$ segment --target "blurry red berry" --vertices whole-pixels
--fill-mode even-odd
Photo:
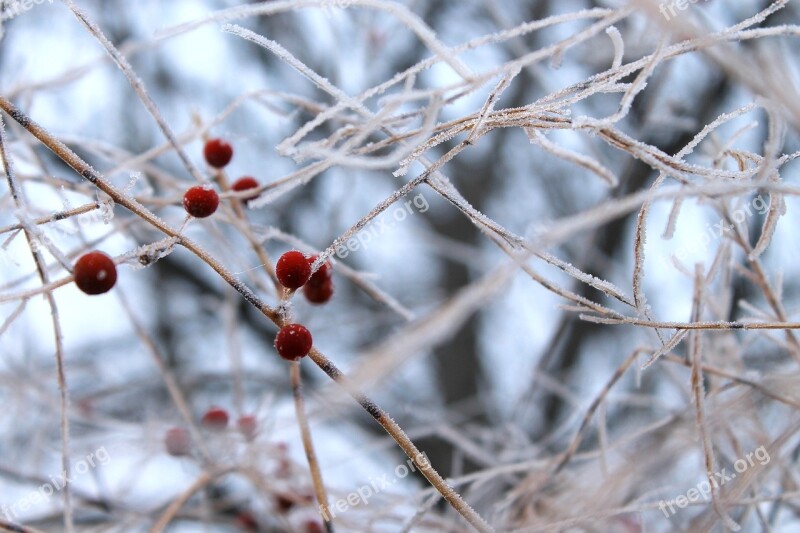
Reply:
[[[248,511],[241,511],[236,515],[236,520],[237,526],[246,531],[259,531],[260,526],[253,514]]]
[[[290,324],[282,327],[275,339],[275,347],[281,357],[287,360],[297,360],[307,355],[311,349],[313,343],[311,334],[308,329],[299,324]]]
[[[331,279],[327,279],[322,282],[315,284],[311,282],[307,283],[303,288],[303,292],[308,301],[313,304],[320,305],[325,303],[330,300],[334,292],[334,286]]]
[[[302,528],[302,533],[323,533],[324,530],[322,524],[318,520],[314,519],[309,519],[304,522]]]
[[[219,204],[219,197],[216,191],[209,185],[193,186],[186,191],[183,198],[183,205],[188,214],[196,218],[204,218],[213,214],[216,210]]]
[[[259,183],[255,178],[248,176],[243,176],[234,182],[231,187],[232,191],[240,192],[252,189],[259,188]],[[258,196],[258,194],[255,194],[243,197],[244,201],[250,200]]]
[[[218,407],[212,407],[202,416],[202,425],[207,428],[216,431],[222,431],[228,426],[229,418],[227,411]]]
[[[175,427],[168,430],[165,435],[164,442],[168,453],[173,456],[182,456],[189,455],[191,448],[191,442],[189,434],[185,428]]]
[[[254,415],[241,415],[237,421],[237,426],[240,433],[244,436],[247,441],[253,441],[256,435],[258,428],[258,424]]]
[[[294,507],[296,502],[290,495],[286,494],[278,494],[275,498],[275,504],[278,511],[282,513],[286,513]]]
[[[223,168],[231,161],[233,154],[233,148],[228,142],[221,138],[209,139],[205,144],[203,152],[206,160],[209,165],[216,168]]]
[[[312,285],[321,285],[331,280],[332,275],[332,266],[328,260],[310,277],[308,283]],[[308,262],[310,267],[317,259],[319,255],[313,255],[308,257]]]
[[[117,278],[117,274],[115,264],[112,258],[108,255],[99,251],[92,251],[81,256],[76,262],[74,266],[73,271],[76,286],[85,293],[91,295],[96,295],[104,293],[110,290],[115,284]]]
[[[306,257],[299,251],[293,250],[283,254],[277,261],[275,270],[277,278],[282,285],[290,289],[296,289],[302,286],[308,281],[311,274],[311,270],[310,265]]]

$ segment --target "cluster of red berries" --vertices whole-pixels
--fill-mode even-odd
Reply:
[[[303,292],[306,298],[313,304],[322,304],[328,301],[333,295],[332,266],[326,261],[313,275],[311,265],[319,258],[315,255],[307,256],[297,250],[293,250],[283,254],[276,263],[275,271],[277,279],[284,287],[293,290],[303,287]],[[307,328],[299,324],[289,324],[280,329],[275,341],[275,347],[281,357],[287,360],[294,361],[306,356],[310,351],[313,344],[311,335]]]
[[[226,410],[215,406],[208,409],[201,419],[201,425],[205,428],[214,431],[220,432],[227,429],[229,421],[229,416]],[[238,430],[248,442],[254,440],[258,431],[258,424],[255,415],[242,415],[237,419],[236,424]]]
[[[312,275],[311,266],[318,256],[307,257],[299,251],[290,251],[281,256],[276,265],[276,277],[284,287],[293,290],[303,287],[303,293],[312,304],[323,304],[331,298],[334,291],[330,264],[326,263]],[[280,356],[287,360],[295,361],[305,356],[310,352],[313,342],[311,335],[307,328],[299,324],[289,324],[281,328],[275,340],[275,346]],[[214,213],[219,205],[219,195],[209,186],[195,186],[186,191],[182,202],[188,214],[196,218],[204,218]],[[223,139],[215,138],[206,142],[203,152],[206,161],[212,168],[221,169],[229,164],[233,156],[233,146]],[[241,192],[258,188],[259,184],[253,177],[243,176],[231,186],[232,191]],[[255,198],[258,194],[242,197],[246,201]]]
[[[191,455],[191,438],[187,429],[180,427],[173,427],[167,431],[164,438],[165,448],[170,455],[177,457]],[[219,407],[211,407],[206,411],[201,420],[201,426],[210,431],[221,432],[227,429],[229,422],[229,416],[226,410]],[[237,420],[237,429],[248,442],[253,441],[258,433],[258,426],[257,419],[252,415],[242,415]]]
[[[324,304],[332,297],[334,290],[332,278],[332,268],[329,262],[324,263],[312,276],[311,265],[317,260],[318,256],[314,255],[308,257],[296,250],[292,250],[283,254],[276,263],[276,277],[283,286],[290,289],[297,289],[303,286],[303,292],[306,298],[313,304]]]
[[[320,304],[329,300],[333,293],[330,267],[327,263],[312,276],[311,264],[316,260],[316,256],[308,258],[299,251],[290,251],[281,256],[276,265],[276,276],[283,286],[293,290],[304,286],[304,293],[310,302]],[[289,324],[280,329],[275,341],[275,346],[280,356],[287,360],[297,360],[309,353],[313,343],[311,335],[307,328],[299,324]],[[184,195],[183,206],[189,214],[197,218],[203,218],[215,213],[219,203],[219,195],[209,186],[196,186],[189,189]],[[224,168],[233,158],[233,148],[225,139],[215,138],[206,142],[203,152],[207,163],[217,169]],[[232,185],[232,191],[241,192],[258,188],[259,184],[253,177],[243,176]],[[223,421],[221,414],[209,411],[203,419],[205,425],[224,428],[227,424],[227,413]],[[245,201],[253,199],[256,195],[243,197]]]
[[[276,276],[282,285],[293,290],[303,287],[304,296],[313,304],[323,304],[331,298],[334,292],[331,266],[327,261],[312,276],[311,266],[319,256],[306,256],[298,251],[294,250],[282,254],[276,265]],[[117,278],[116,268],[113,259],[103,252],[93,251],[84,255],[75,263],[73,271],[76,285],[85,293],[92,295],[105,293],[113,287]],[[301,324],[289,324],[281,328],[275,340],[275,347],[281,357],[287,360],[295,361],[305,356],[310,352],[313,342],[310,332]],[[184,207],[188,214],[196,218],[204,218],[213,214],[219,206],[219,195],[210,185],[193,186],[186,191],[183,200]],[[221,139],[212,139],[205,144],[204,155],[208,164],[216,168],[222,168],[230,162],[234,151],[229,143]],[[189,448],[189,435],[183,428],[174,428],[167,433],[166,440],[167,449],[174,455],[185,455]],[[227,412],[219,408],[212,408],[203,416],[202,424],[209,429],[221,431],[227,427],[229,421]],[[239,192],[258,187],[258,183],[253,177],[245,176],[233,184],[232,189]],[[255,420],[242,417],[239,421],[239,429],[249,439],[255,435]]]
[[[111,257],[101,251],[92,251],[81,256],[75,264],[73,270],[76,286],[85,293],[91,295],[102,294],[109,291],[116,283],[117,275],[115,264]],[[190,187],[185,193],[183,199],[183,207],[190,216],[197,218],[203,218],[211,216],[217,209],[219,205],[219,195],[209,184]],[[220,169],[226,166],[231,160],[233,156],[233,148],[225,139],[216,138],[206,142],[203,153],[207,163],[214,168]],[[251,176],[242,176],[231,185],[231,191],[240,192],[258,188],[260,183]],[[242,198],[246,201],[255,198],[257,194]]]
[[[204,218],[212,215],[217,209],[219,205],[219,197],[216,191],[209,185],[198,185],[190,188],[184,193],[183,205],[188,214],[196,218]],[[217,169],[221,169],[228,165],[233,156],[233,147],[224,139],[216,138],[210,140],[205,143],[203,154],[208,165]],[[258,181],[250,176],[242,176],[231,185],[231,191],[240,192],[260,187]],[[256,198],[258,194],[253,194],[242,199],[246,201]]]

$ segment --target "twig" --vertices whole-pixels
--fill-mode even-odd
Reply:
[[[348,392],[390,435],[412,461],[415,466],[451,506],[457,511],[478,531],[482,533],[495,531],[492,527],[479,515],[461,497],[438,473],[425,458],[421,451],[417,448],[395,421],[375,403],[357,389],[335,365],[326,356],[313,347],[308,356],[332,379],[345,388]]]
[[[304,449],[311,473],[313,485],[319,505],[320,513],[328,533],[333,533],[334,529],[331,515],[329,511],[329,501],[322,477],[318,459],[316,455],[307,416],[305,410],[299,361],[291,361],[290,366],[290,373],[296,416],[300,429]]]
[[[60,398],[60,426],[62,451],[61,458],[62,468],[68,478],[72,469],[70,461],[69,432],[70,427],[68,413],[69,399],[64,364],[63,336],[57,304],[52,292],[47,291],[46,296],[50,310],[54,337],[56,368],[57,380]],[[22,211],[26,204],[23,191],[17,186],[13,165],[6,148],[4,121],[0,115],[0,158],[3,162],[3,169],[7,177],[7,182],[17,209]],[[34,247],[34,242],[28,228],[23,227],[30,251],[34,259],[39,277],[43,286],[49,285],[50,281],[45,261],[40,251]],[[72,491],[70,485],[66,483],[63,490],[64,512],[63,520],[65,531],[71,533],[74,529],[72,503]]]

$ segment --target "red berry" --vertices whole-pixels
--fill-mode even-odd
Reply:
[[[255,178],[248,176],[243,176],[234,182],[231,187],[232,190],[238,192],[245,191],[250,189],[259,188],[259,183]],[[259,195],[257,194],[246,196],[242,199],[246,201],[257,197]]]
[[[115,284],[117,277],[116,267],[112,258],[108,255],[99,251],[92,251],[81,256],[75,263],[73,270],[76,285],[83,292],[90,295],[96,295],[104,293],[110,290]]]
[[[293,250],[283,254],[277,261],[275,270],[277,278],[282,285],[290,289],[296,289],[302,286],[308,281],[311,274],[311,270],[310,265],[306,257],[299,251]]]
[[[209,165],[216,168],[223,168],[231,161],[233,154],[233,148],[228,142],[220,138],[217,138],[208,140],[205,144],[203,152],[206,160]]]
[[[285,513],[292,509],[295,505],[295,501],[291,495],[285,494],[278,494],[275,499],[275,504],[279,512]]]
[[[238,513],[236,517],[236,522],[238,526],[242,529],[246,531],[259,531],[260,526],[253,514],[248,511],[244,510]]]
[[[275,347],[281,357],[287,360],[293,361],[301,358],[307,355],[311,349],[313,343],[311,334],[308,329],[299,324],[290,324],[282,327],[275,339]]]
[[[330,281],[332,274],[332,265],[327,260],[311,277],[308,283],[312,285],[322,285]],[[318,259],[318,255],[313,255],[308,258],[309,267]]]
[[[191,442],[189,434],[185,428],[175,427],[167,431],[164,439],[166,448],[168,453],[173,456],[182,456],[189,455],[191,448]]]
[[[254,440],[258,429],[258,424],[254,415],[241,415],[237,421],[237,426],[240,432],[248,442]]]
[[[183,200],[183,205],[188,214],[196,218],[204,218],[213,214],[216,210],[219,204],[219,197],[216,191],[209,185],[195,186],[190,188],[185,192]]]
[[[328,279],[320,283],[315,284],[311,281],[303,287],[303,292],[305,296],[310,303],[318,305],[326,303],[332,296],[334,292],[334,286],[332,280]]]
[[[218,407],[212,407],[202,416],[202,425],[207,428],[216,431],[222,431],[227,427],[229,420],[228,412],[223,409]]]
[[[323,526],[318,520],[314,519],[309,519],[304,522],[302,529],[303,533],[323,533]]]

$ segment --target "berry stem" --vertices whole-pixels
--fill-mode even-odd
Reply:
[[[300,367],[300,360],[290,362],[290,375],[296,415],[301,434],[304,449],[311,473],[313,486],[319,505],[320,512],[327,531],[333,533],[334,530],[331,515],[329,511],[329,502],[318,460],[314,448],[313,441],[304,405]]]

